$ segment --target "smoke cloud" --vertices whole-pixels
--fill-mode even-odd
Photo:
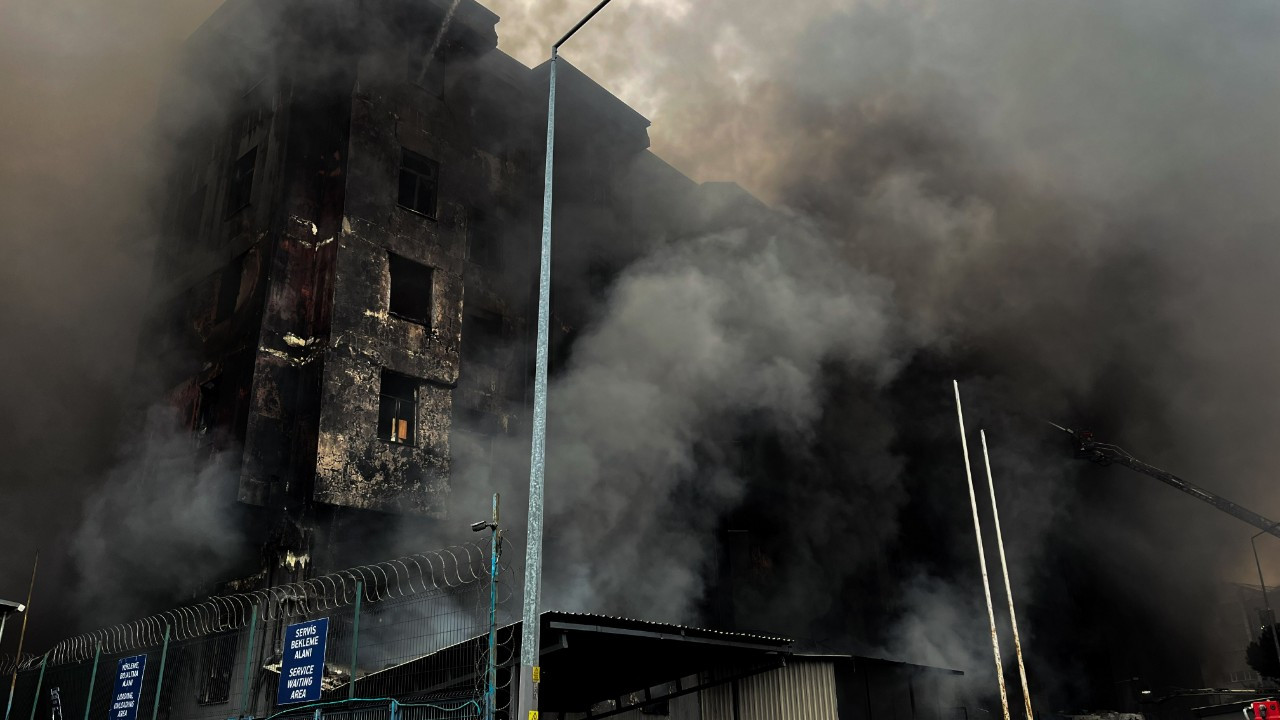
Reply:
[[[743,417],[777,430],[797,444],[814,443],[813,428],[822,411],[822,364],[836,358],[862,367],[875,379],[892,374],[894,345],[887,284],[850,268],[833,253],[833,245],[799,221],[785,221],[743,228],[670,246],[631,266],[617,282],[597,324],[575,345],[573,356],[554,389],[554,407],[549,434],[550,497],[556,498],[548,522],[555,536],[555,567],[572,573],[556,586],[568,589],[559,600],[575,607],[622,600],[619,612],[688,618],[707,570],[716,509],[734,506],[746,490],[724,458],[724,445],[742,431]]]
[[[960,376],[973,425],[990,429],[1004,529],[1033,681],[1050,702],[1115,703],[1113,680],[1138,675],[1195,684],[1206,641],[1188,619],[1203,616],[1216,579],[1248,579],[1248,527],[1140,477],[1076,466],[1039,420],[1088,425],[1146,459],[1273,516],[1280,338],[1268,328],[1277,296],[1280,93],[1280,10],[1266,2],[916,2],[619,0],[565,47],[567,58],[653,120],[653,149],[695,179],[732,179],[782,211],[745,215],[728,227],[677,243],[653,242],[608,291],[551,387],[547,605],[678,620],[697,619],[717,578],[719,533],[750,527],[753,583],[739,589],[738,619],[759,629],[961,668],[989,689],[985,628],[949,392],[950,377]],[[80,520],[75,498],[100,481],[131,355],[147,266],[146,189],[154,167],[145,142],[156,84],[180,40],[216,3],[162,6],[138,0],[108,5],[8,2],[0,12],[0,83],[13,102],[5,110],[1,212],[11,259],[0,270],[0,328],[10,352],[1,355],[0,455],[13,459],[0,521],[4,588],[21,587],[35,537],[57,545]],[[574,3],[495,0],[502,46],[530,65],[585,9]],[[522,456],[515,442],[488,486],[454,485],[458,502],[496,485],[520,499]],[[22,519],[51,517],[44,529]]]
[[[195,448],[192,438],[172,408],[156,407],[148,412],[143,427],[122,442],[117,461],[85,499],[84,518],[74,532],[69,550],[77,565],[80,586],[92,590],[92,597],[78,598],[81,611],[88,615],[125,617],[152,602],[165,603],[209,589],[209,581],[241,565],[252,552],[248,538],[239,531],[236,497],[240,453],[231,451],[210,455]]]
[[[157,86],[186,34],[211,12],[217,2],[160,3],[138,0],[119,2],[12,1],[0,5],[0,90],[8,100],[0,116],[0,140],[5,150],[0,166],[0,213],[5,259],[0,268],[0,454],[5,464],[0,509],[0,597],[24,601],[33,555],[42,551],[27,647],[45,647],[79,621],[68,602],[80,572],[71,561],[71,536],[82,520],[82,502],[112,477],[108,472],[134,368],[139,319],[147,301],[153,239],[151,183],[167,158],[158,152],[152,132]],[[4,652],[15,650],[18,632],[5,633]]]
[[[870,425],[906,464],[887,484],[897,492],[857,494],[876,526],[910,550],[890,555],[905,562],[880,600],[900,611],[878,640],[902,656],[959,663],[971,674],[985,634],[971,544],[952,551],[910,539],[905,517],[928,517],[941,538],[967,537],[965,501],[945,380],[954,373],[966,381],[975,421],[994,428],[996,477],[1004,479],[1005,531],[1033,667],[1050,701],[1084,697],[1114,704],[1114,678],[1158,675],[1190,686],[1201,681],[1195,659],[1212,645],[1187,618],[1206,616],[1215,580],[1248,578],[1247,527],[1144,478],[1077,467],[1040,431],[1042,418],[1090,426],[1148,459],[1265,513],[1275,497],[1267,478],[1274,459],[1277,340],[1267,329],[1280,253],[1268,239],[1280,226],[1272,198],[1280,183],[1274,128],[1280,125],[1280,82],[1274,73],[1280,13],[1265,3],[1017,3],[977,0],[954,3],[809,2],[797,7],[758,2],[656,2],[611,6],[562,50],[569,59],[653,119],[654,150],[697,179],[732,179],[818,228],[848,263],[891,284],[900,374],[860,400],[884,405]],[[511,2],[495,3],[505,25],[532,31],[502,41],[529,63],[581,13],[573,4]],[[874,578],[886,572],[856,553],[792,578],[812,598],[855,589],[839,579]],[[643,337],[681,337],[691,319],[655,301]],[[730,513],[753,492],[740,487],[699,507],[702,519]],[[825,429],[817,444],[863,442],[866,424]],[[614,317],[609,304],[591,338],[625,336],[631,317]],[[632,375],[648,359],[656,375],[673,360],[653,350],[627,354]],[[636,502],[647,486],[617,485],[616,512]],[[552,414],[599,413],[554,393]],[[561,383],[571,388],[595,372],[571,362]],[[688,449],[716,432],[692,412],[702,431],[682,434]],[[814,492],[815,506],[845,490],[829,483]],[[619,575],[642,578],[654,569],[637,561]],[[580,576],[612,575],[583,558]],[[1076,623],[1094,627],[1097,638],[1062,631]],[[684,573],[698,576],[704,557],[692,553]],[[819,611],[806,615],[819,627],[837,627]],[[968,604],[969,625],[955,622],[955,608]],[[768,290],[746,285],[744,297],[765,299]],[[782,523],[803,524],[804,514],[788,513]],[[787,624],[786,603],[771,621]],[[590,528],[593,513],[572,520]]]

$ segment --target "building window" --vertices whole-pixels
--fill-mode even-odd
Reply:
[[[205,447],[213,444],[213,433],[217,423],[217,413],[219,398],[220,377],[214,377],[200,384],[193,429],[197,446]]]
[[[475,309],[464,320],[464,333],[463,342],[470,345],[471,350],[482,353],[498,349],[503,343],[503,333],[504,321],[501,315],[487,310]]]
[[[253,184],[253,178],[256,160],[256,146],[239,158],[233,166],[228,188],[227,209],[228,217],[251,203]]]
[[[220,704],[228,701],[232,675],[239,638],[238,633],[228,633],[205,642],[201,684],[197,700],[201,704]]]
[[[381,383],[378,428],[379,439],[393,443],[411,445],[415,444],[416,400],[419,381],[414,378],[384,369],[381,374]]]
[[[502,264],[501,245],[491,223],[483,210],[477,208],[472,209],[468,225],[468,259],[481,266],[496,271],[501,269]]]
[[[435,218],[436,214],[437,195],[439,172],[439,164],[435,161],[403,148],[399,178],[398,205],[431,218]]]
[[[232,261],[228,267],[223,270],[220,278],[214,318],[215,323],[220,323],[230,318],[236,309],[241,285],[244,266],[244,254]]]
[[[413,322],[427,326],[431,326],[432,284],[432,268],[389,253],[390,296],[389,310],[391,314]]]

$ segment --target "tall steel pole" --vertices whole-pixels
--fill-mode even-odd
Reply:
[[[1027,720],[1033,720],[1033,712],[1017,622],[1002,535],[987,444],[984,430],[980,430],[980,434],[985,468],[988,480],[993,513],[993,520],[999,552],[999,556],[1010,615],[1016,657],[1023,691],[1025,716]]]
[[[1007,693],[999,647],[997,630],[993,608],[979,518],[964,425],[962,409],[957,381],[953,381],[955,392],[957,414],[964,457],[964,463],[973,518],[984,593],[988,615],[994,659],[1004,720],[1010,720]]]
[[[542,563],[542,549],[549,336],[551,258],[551,234],[555,124],[556,78],[558,48],[611,1],[603,0],[551,47],[542,223],[540,259],[537,342],[536,353],[526,554],[521,643],[521,667],[519,689],[518,719],[538,720],[538,684],[540,680],[539,652],[540,646],[540,602]]]
[[[1270,532],[1269,530],[1264,530],[1251,537],[1251,543],[1259,578],[1261,590],[1273,640],[1273,645],[1276,651],[1277,662],[1280,663],[1280,637],[1277,637],[1277,633],[1275,617],[1269,603],[1266,586],[1264,581],[1256,546],[1256,538],[1262,534]]]
[[[538,654],[540,639],[540,595],[546,423],[547,385],[549,345],[549,311],[553,174],[555,89],[557,51],[553,46],[550,64],[550,84],[546,148],[539,288],[538,318],[528,515],[521,643],[521,662],[518,718],[538,719],[537,685],[540,680]]]

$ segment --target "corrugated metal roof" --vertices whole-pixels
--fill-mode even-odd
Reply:
[[[554,618],[576,619],[581,622],[594,621],[598,624],[648,630],[656,632],[664,632],[702,637],[722,638],[726,640],[745,640],[768,644],[789,645],[795,642],[789,638],[727,631],[677,624],[591,613],[549,610],[542,613],[543,619]]]
[[[963,671],[957,669],[938,666],[925,665],[908,661],[894,660],[882,657],[864,655],[826,652],[801,651],[793,651],[793,657],[820,660],[829,660],[833,661],[850,660],[879,663],[898,666],[908,667],[957,675],[964,675]]]

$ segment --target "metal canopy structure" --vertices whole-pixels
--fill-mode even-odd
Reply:
[[[838,674],[853,672],[875,684],[884,672],[933,673],[950,676],[963,674],[959,671],[849,654],[810,653],[796,647],[792,640],[780,637],[741,633],[594,614],[547,611],[540,616],[540,714],[550,717],[573,713],[588,718],[605,718],[747,678],[803,660],[828,659],[836,665]],[[467,649],[487,642],[485,636],[477,636],[417,659],[381,670],[360,680],[374,695],[405,687],[407,678],[424,679],[424,669],[440,656],[467,653]],[[464,675],[435,676],[430,686],[419,690],[465,692],[472,680]],[[499,636],[515,642],[522,634],[521,621],[501,627]],[[504,674],[516,672],[519,654],[515,652],[499,671]],[[510,683],[500,683],[505,692],[510,690]]]
[[[588,712],[598,703],[614,700],[612,710],[588,717],[605,716],[781,666],[791,654],[792,641],[784,638],[724,632],[692,627],[589,614],[550,612],[542,614],[542,645],[540,659],[543,676],[540,703],[543,711]],[[726,670],[723,676],[699,683],[687,679],[714,669]],[[649,689],[666,685],[673,688],[655,696]],[[631,701],[624,696],[643,690],[644,696]]]

